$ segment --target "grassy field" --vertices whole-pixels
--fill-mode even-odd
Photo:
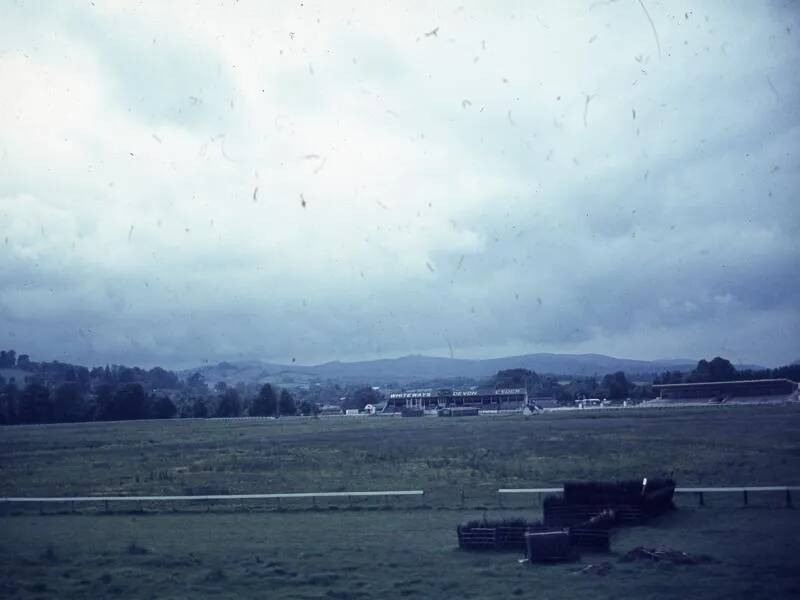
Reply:
[[[279,510],[262,502],[173,513],[147,506],[144,513],[84,511],[78,514],[44,514],[25,511],[0,518],[0,597],[113,597],[194,598],[204,596],[292,598],[430,597],[437,598],[569,598],[584,595],[601,598],[788,597],[800,595],[800,515],[782,507],[782,496],[756,495],[747,509],[739,506],[741,498],[713,499],[707,508],[697,508],[690,497],[677,510],[646,527],[622,529],[612,538],[613,555],[587,555],[578,563],[540,567],[519,564],[517,554],[469,554],[456,549],[455,526],[462,519],[489,516],[541,516],[531,499],[517,498],[515,510],[498,508],[497,487],[558,486],[564,479],[634,477],[672,472],[680,484],[800,484],[800,412],[794,407],[710,407],[683,410],[597,411],[543,416],[526,420],[519,416],[472,419],[284,419],[277,421],[177,421],[0,428],[0,495],[58,495],[329,491],[397,489],[425,489],[426,499],[393,503],[389,510],[375,499],[351,510],[346,503],[312,509],[308,500]],[[713,555],[715,563],[686,566],[618,562],[619,555],[639,544]],[[584,565],[603,562],[613,565],[606,576],[577,573]]]
[[[445,511],[349,511],[300,514],[261,513],[197,515],[144,515],[13,517],[3,521],[4,538],[0,551],[0,595],[6,598],[23,597],[94,598],[120,596],[141,598],[252,597],[285,598],[506,598],[515,597],[560,598],[616,598],[628,596],[639,598],[788,598],[799,594],[798,567],[800,517],[794,510],[756,509],[681,509],[648,527],[623,529],[614,536],[612,555],[585,555],[580,563],[543,566],[520,564],[516,553],[478,554],[459,551],[455,546],[455,522],[475,514]],[[618,562],[619,554],[638,545],[661,545],[712,555],[718,563],[686,566]],[[613,569],[605,576],[576,573],[585,565],[610,561]]]
[[[794,407],[711,407],[638,411],[591,411],[544,415],[526,420],[520,416],[453,419],[354,418],[322,419],[282,419],[275,421],[228,421],[176,420],[126,423],[9,427],[0,429],[0,495],[51,495],[239,493],[405,489],[425,489],[431,505],[454,505],[463,487],[468,501],[494,502],[496,488],[557,485],[569,478],[612,478],[672,472],[680,484],[790,483],[800,478],[800,412]]]

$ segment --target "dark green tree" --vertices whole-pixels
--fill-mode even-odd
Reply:
[[[692,382],[707,382],[712,381],[710,363],[704,359],[701,359],[698,363],[695,369],[690,374],[688,379]]]
[[[39,383],[29,383],[23,391],[20,403],[20,422],[25,423],[48,423],[53,422],[54,414],[54,408],[50,393],[47,387]]]
[[[85,367],[80,366],[76,368],[77,380],[80,387],[81,392],[85,393],[91,390],[91,378],[89,370]]]
[[[630,397],[635,400],[638,401],[655,398],[657,394],[650,384],[645,384],[643,385],[632,385],[630,392]]]
[[[219,397],[214,414],[215,417],[237,417],[241,415],[241,403],[238,392],[234,389],[228,389]]]
[[[16,366],[16,352],[13,350],[9,350],[7,351],[0,351],[0,368],[12,368]]]
[[[717,381],[731,381],[736,379],[737,375],[737,371],[730,361],[721,357],[717,356],[710,363],[710,367],[712,378]]]
[[[356,389],[353,393],[348,395],[343,404],[343,409],[354,409],[363,410],[367,404],[375,404],[381,401],[381,395],[371,387],[367,386]]]
[[[144,419],[148,417],[148,408],[144,391],[141,385],[137,383],[127,383],[117,387],[110,399],[107,395],[108,389],[103,387],[104,396],[101,401],[98,393],[98,420],[127,420]]]
[[[294,397],[292,395],[288,390],[282,388],[279,399],[279,414],[283,416],[292,416],[296,415],[297,409]]]
[[[178,389],[180,386],[180,381],[177,375],[160,367],[153,367],[147,374],[147,378],[150,386],[154,389]]]
[[[186,380],[186,384],[189,389],[195,391],[200,391],[204,392],[208,391],[207,385],[203,376],[200,372],[195,372]]]
[[[193,418],[208,418],[208,408],[206,403],[204,399],[200,397],[195,397],[192,402],[192,406],[191,413]]]
[[[684,383],[685,377],[683,373],[679,371],[665,371],[660,375],[656,376],[653,382],[655,384],[669,384]]]
[[[310,416],[315,413],[316,404],[306,399],[300,403],[299,408],[300,413],[304,416]]]
[[[101,383],[94,389],[95,401],[95,420],[111,420],[110,413],[113,409],[112,405],[115,388],[111,383]],[[105,379],[105,371],[103,371],[103,382]]]
[[[512,369],[498,371],[493,378],[495,388],[528,388],[530,392],[534,385],[540,383],[540,377],[536,372],[526,369],[520,368]]]
[[[7,424],[16,424],[19,420],[19,391],[15,383],[6,383],[0,391],[0,423]]]
[[[776,378],[786,378],[796,382],[800,382],[800,362],[796,362],[789,365],[786,365],[769,371],[769,377]]]
[[[164,395],[161,395],[152,399],[149,412],[151,418],[160,419],[169,419],[175,416],[177,408],[170,398]]]
[[[120,365],[116,367],[117,371],[117,381],[120,383],[135,383],[139,378],[138,374],[136,369],[131,368]]]
[[[688,378],[690,382],[731,381],[737,379],[737,372],[735,368],[728,360],[721,357],[716,357],[709,362],[704,359],[699,361],[696,368],[690,373]]]
[[[604,376],[601,386],[606,392],[608,399],[617,400],[628,398],[630,395],[630,384],[624,372],[619,371],[612,374],[608,374]]]
[[[55,389],[54,396],[54,420],[57,422],[73,422],[83,420],[87,418],[85,414],[86,410],[83,401],[83,396],[80,384],[76,381],[68,381],[61,384]]]
[[[278,402],[274,389],[271,385],[267,383],[262,386],[258,394],[253,400],[250,410],[251,416],[274,416],[277,410]]]
[[[115,394],[114,403],[119,415],[117,418],[125,420],[143,419],[148,417],[145,394],[141,385],[137,383],[127,383],[118,388]]]

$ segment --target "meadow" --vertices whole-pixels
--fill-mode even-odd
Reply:
[[[321,502],[313,508],[307,500],[280,506],[262,501],[201,507],[143,506],[143,510],[83,508],[76,515],[57,507],[6,510],[0,521],[0,596],[9,598],[192,597],[349,598],[373,597],[494,598],[522,597],[569,598],[589,593],[594,597],[789,597],[800,593],[797,571],[800,548],[800,518],[795,510],[784,508],[782,495],[753,495],[747,508],[738,497],[710,499],[703,509],[691,498],[681,498],[675,511],[645,526],[619,530],[612,539],[612,555],[585,555],[580,562],[541,567],[519,564],[517,554],[473,554],[457,550],[455,528],[459,521],[484,515],[540,517],[537,502],[524,496],[498,505],[498,487],[558,486],[566,479],[626,478],[669,473],[682,485],[800,484],[800,414],[795,407],[712,407],[662,410],[588,411],[524,418],[518,416],[453,419],[422,418],[282,419],[275,421],[164,421],[11,427],[0,429],[0,492],[1,496],[132,494],[245,493],[425,489],[424,500]],[[619,562],[620,555],[637,545],[666,546],[714,557],[714,563],[678,566]],[[611,566],[605,576],[581,573],[583,566],[608,562]]]

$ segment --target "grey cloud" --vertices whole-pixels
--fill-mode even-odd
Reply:
[[[421,7],[410,24],[408,15],[358,6],[304,21],[287,8],[270,17],[209,6],[187,14],[168,6],[95,14],[64,7],[55,16],[9,13],[16,24],[30,22],[34,44],[17,32],[0,65],[22,93],[68,100],[69,77],[48,91],[44,82],[72,65],[53,59],[54,49],[72,48],[98,70],[68,73],[89,88],[68,118],[49,105],[15,105],[12,95],[0,97],[9,106],[0,151],[12,167],[0,183],[0,221],[9,239],[0,276],[0,342],[43,358],[182,366],[237,357],[304,362],[428,352],[473,356],[534,351],[594,351],[643,358],[725,353],[741,361],[774,364],[797,359],[798,314],[798,160],[797,13],[780,5],[710,4],[708,17],[672,20],[664,8],[649,7],[663,47],[659,60],[648,24],[636,7],[617,3],[587,11],[566,3],[541,14],[548,29],[522,4],[514,17],[468,6],[454,21],[442,20],[438,36],[416,40],[434,16]],[[76,150],[61,150],[59,136],[81,139]],[[40,33],[49,26],[62,34],[56,47]],[[84,102],[96,102],[99,115],[80,114]],[[584,125],[585,94],[592,94]]]

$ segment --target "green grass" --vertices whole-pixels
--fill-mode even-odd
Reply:
[[[648,527],[623,529],[613,536],[613,555],[585,555],[579,563],[539,566],[518,563],[518,553],[467,553],[456,548],[455,523],[480,513],[449,511],[402,511],[232,514],[23,516],[4,519],[0,556],[0,597],[26,597],[89,598],[119,596],[143,598],[249,597],[290,598],[509,598],[514,596],[552,598],[592,597],[681,598],[780,598],[800,594],[796,571],[800,542],[800,514],[786,509],[715,509],[680,509]],[[685,566],[618,562],[619,556],[637,545],[673,547],[684,551],[711,555],[717,563]],[[613,570],[604,577],[576,573],[583,565],[611,561]],[[535,519],[536,512],[513,512]]]
[[[37,427],[8,427],[0,429],[0,495],[190,494],[203,492],[240,493],[401,489],[425,489],[432,505],[454,505],[462,487],[469,502],[494,502],[497,487],[560,485],[567,478],[631,478],[672,472],[680,484],[773,483],[798,483],[800,468],[800,413],[792,407],[712,407],[699,409],[597,412],[548,415],[525,420],[520,416],[461,419],[360,418],[356,419],[283,419],[276,421],[167,421],[105,424],[99,423]]]
[[[178,506],[178,513],[148,505],[138,514],[84,509],[78,514],[37,514],[29,509],[0,519],[0,597],[94,598],[115,596],[173,598],[219,597],[322,598],[399,597],[471,598],[570,598],[585,595],[595,598],[788,597],[798,595],[797,558],[800,554],[800,515],[783,507],[781,494],[750,495],[751,507],[740,508],[740,497],[708,498],[709,508],[696,508],[693,497],[682,499],[679,510],[648,526],[619,530],[612,539],[613,556],[585,555],[581,563],[542,567],[518,564],[516,554],[469,554],[456,549],[455,526],[459,521],[487,516],[541,518],[532,498],[515,497],[516,510],[499,510],[497,487],[557,486],[566,479],[633,478],[672,471],[679,484],[798,484],[800,476],[800,413],[793,407],[713,407],[660,411],[597,411],[543,416],[526,420],[518,416],[472,419],[286,419],[254,422],[180,421],[0,428],[0,495],[47,495],[272,492],[425,489],[424,507],[418,499],[395,501],[387,511],[381,499],[364,502],[349,511],[347,502],[321,503],[315,511],[306,500],[282,508],[262,502],[194,508]],[[684,567],[618,562],[619,555],[639,544],[670,547],[716,557],[716,563]],[[605,577],[575,573],[583,565],[606,561],[614,565]],[[460,489],[467,499],[461,508]]]

